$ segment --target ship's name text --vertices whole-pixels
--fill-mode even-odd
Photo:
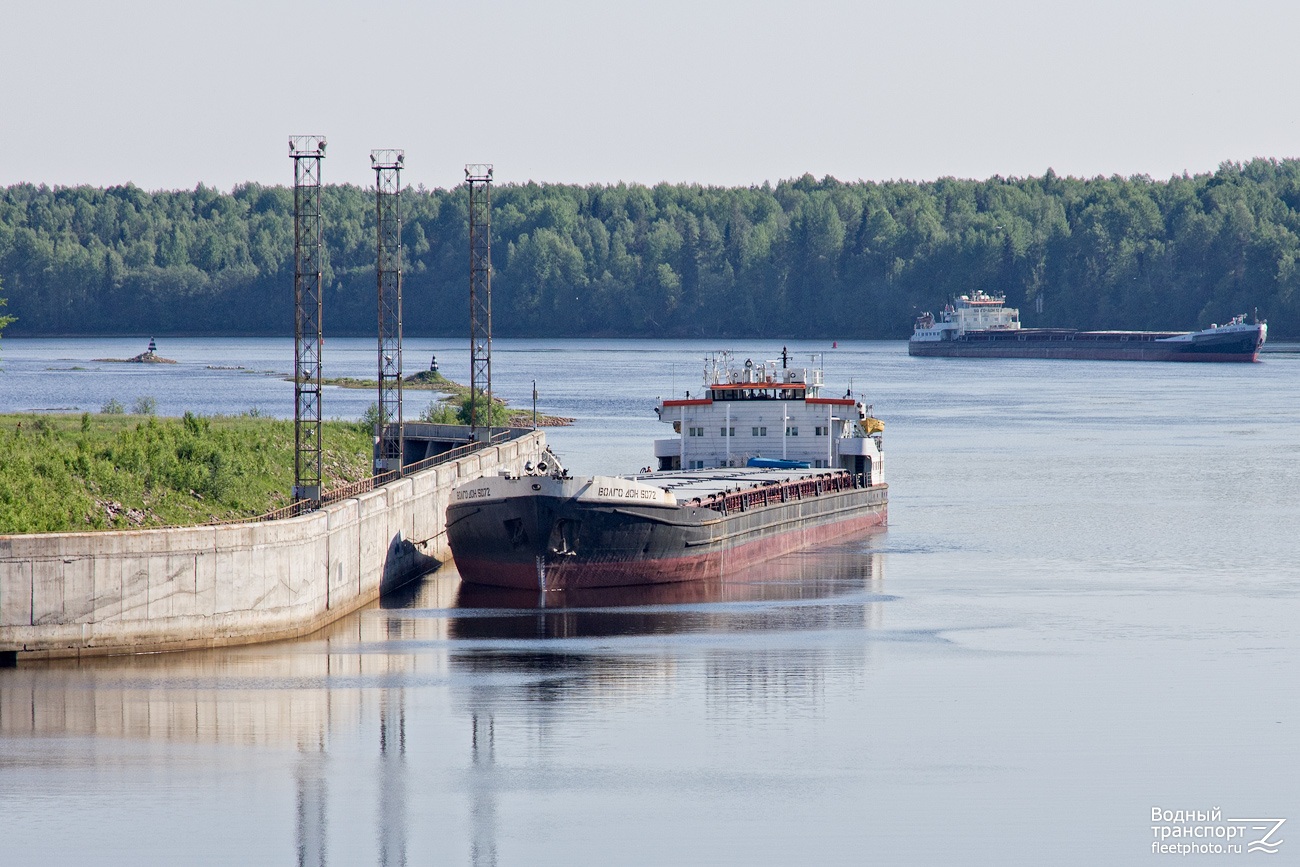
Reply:
[[[651,489],[612,487],[597,487],[597,497],[649,500],[659,499],[659,491]]]

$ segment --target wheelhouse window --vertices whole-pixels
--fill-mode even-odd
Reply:
[[[708,389],[706,393],[709,398],[716,401],[757,400],[804,400],[806,395],[804,388],[780,387],[771,386],[761,387],[744,387],[716,388]]]

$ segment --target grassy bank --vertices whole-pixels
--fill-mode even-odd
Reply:
[[[287,504],[294,479],[294,423],[252,416],[161,418],[134,415],[85,413],[80,415],[0,415],[0,534],[115,529],[192,524],[258,515]],[[357,423],[329,422],[323,426],[325,487],[365,478],[370,473],[371,435]]]

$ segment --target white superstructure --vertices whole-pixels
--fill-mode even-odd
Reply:
[[[1020,330],[1019,309],[1004,306],[1006,296],[994,296],[977,290],[974,294],[959,296],[954,304],[946,305],[937,318],[927,312],[918,317],[911,340],[915,342],[934,342],[954,339],[969,331],[1004,330]]]
[[[809,467],[841,468],[863,476],[867,485],[883,483],[883,422],[871,417],[870,408],[847,394],[843,397],[822,397],[823,376],[821,369],[789,367],[787,353],[780,360],[760,361],[747,360],[740,366],[733,366],[730,353],[720,353],[707,360],[703,388],[699,396],[661,400],[656,410],[662,422],[672,425],[676,436],[655,440],[655,455],[660,471],[746,466],[751,459],[804,462]]]

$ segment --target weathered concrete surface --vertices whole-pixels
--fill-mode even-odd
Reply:
[[[535,432],[429,469],[306,515],[275,521],[204,527],[82,533],[0,536],[0,654],[26,659],[178,650],[273,640],[310,633],[449,559],[445,531],[445,515],[450,489],[456,482],[505,469],[517,471],[544,448],[544,433]]]
[[[62,660],[0,673],[0,738],[48,735],[151,739],[171,743],[204,743],[301,748],[310,756],[332,731],[348,730],[368,714],[377,719],[389,700],[397,701],[398,690],[288,688],[216,689],[191,684],[254,682],[265,685],[319,683],[326,678],[378,679],[413,671],[414,655],[364,652],[357,644],[391,639],[393,624],[388,618],[375,617],[329,624],[312,637],[331,647],[323,653],[252,653],[236,647],[162,658],[152,654]],[[447,619],[402,620],[400,627],[403,639],[431,641],[447,639]],[[437,581],[431,604],[449,607],[455,603],[456,583]],[[139,689],[139,683],[156,678],[170,685]],[[339,639],[347,651],[329,645]]]

